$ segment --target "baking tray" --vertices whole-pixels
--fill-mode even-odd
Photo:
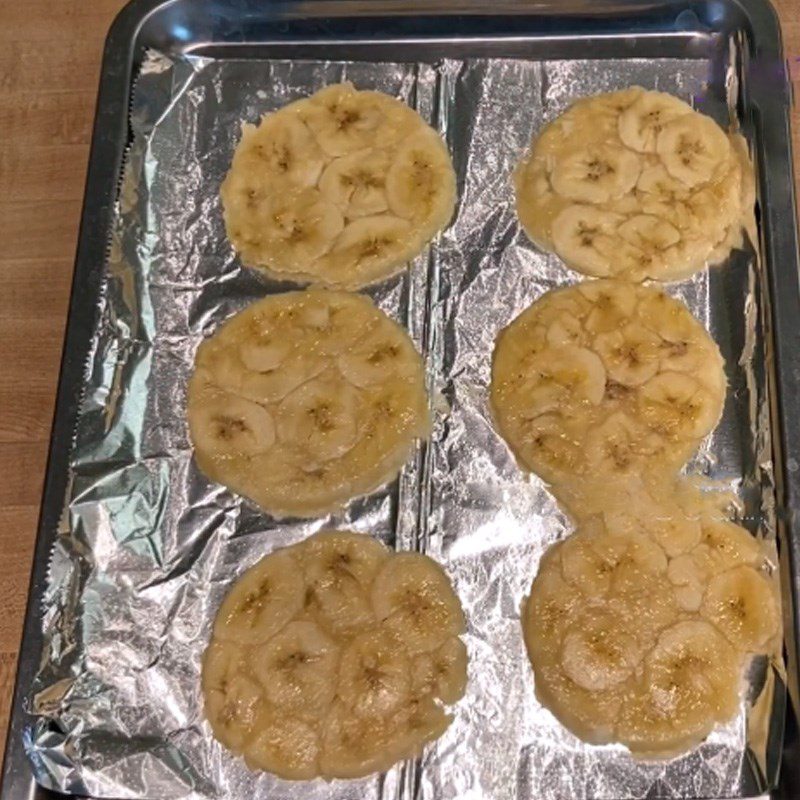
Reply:
[[[711,63],[714,83],[723,84],[732,40],[737,43],[738,110],[745,134],[755,145],[766,324],[777,506],[777,524],[783,574],[789,702],[780,781],[773,797],[800,798],[800,738],[798,734],[798,698],[796,598],[800,580],[796,566],[800,557],[796,513],[800,505],[800,464],[790,444],[800,441],[800,314],[800,293],[788,115],[791,98],[776,16],[766,0],[707,0],[703,2],[613,2],[606,0],[497,3],[488,8],[486,2],[396,2],[389,0],[321,0],[280,2],[189,0],[136,0],[124,9],[111,28],[106,44],[61,374],[23,639],[3,773],[2,800],[56,797],[34,783],[23,748],[23,735],[31,720],[23,706],[42,648],[40,608],[49,557],[63,505],[70,447],[78,410],[82,380],[102,284],[104,259],[123,156],[130,137],[127,116],[132,84],[146,50],[236,58],[299,58],[379,61],[397,58],[420,61],[482,57],[538,59],[576,58],[697,58]]]

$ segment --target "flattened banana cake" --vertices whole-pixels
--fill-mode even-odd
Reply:
[[[232,587],[218,610],[211,641],[203,659],[202,682],[206,715],[217,739],[244,759],[251,769],[269,771],[285,779],[353,778],[388,769],[396,761],[417,756],[425,744],[439,737],[452,721],[444,706],[457,702],[464,694],[467,678],[467,652],[459,635],[464,632],[464,613],[445,573],[430,557],[416,553],[396,554],[366,534],[325,530],[292,547],[276,550],[245,572]]]
[[[594,744],[622,742],[638,757],[668,759],[701,743],[717,724],[728,722],[740,708],[743,669],[753,655],[777,656],[780,646],[780,608],[774,569],[764,545],[741,526],[696,509],[633,503],[630,514],[621,512],[597,518],[546,551],[522,611],[524,638],[533,669],[537,697],[574,735]]]
[[[407,333],[364,296],[321,289],[272,295],[239,312],[199,347],[188,391],[188,420],[197,463],[206,475],[250,499],[275,516],[313,516],[338,510],[349,500],[371,492],[395,476],[409,456],[416,439],[428,436],[429,418],[423,362]]]
[[[533,142],[531,150],[516,169],[514,178],[518,216],[527,234],[539,247],[557,254],[568,266],[582,274],[639,281],[647,278],[666,281],[686,277],[707,264],[724,260],[733,247],[740,246],[742,229],[751,231],[754,224],[754,178],[746,143],[740,135],[723,131],[713,120],[670,94],[635,88],[581,99],[545,128]]]
[[[595,280],[548,292],[524,311],[498,335],[493,357],[490,400],[497,427],[523,466],[555,486],[596,479],[604,483],[629,476],[671,474],[681,467],[719,420],[726,387],[722,358],[716,344],[683,304],[655,288],[611,280]]]
[[[244,124],[231,168],[220,190],[228,236],[244,263],[281,278],[351,290],[390,277],[416,256],[452,216],[456,190],[455,176],[447,148],[436,132],[408,105],[377,91],[358,91],[348,82],[327,87],[308,98],[299,100],[263,117],[259,125]]]

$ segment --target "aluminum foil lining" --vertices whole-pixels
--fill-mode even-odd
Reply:
[[[487,407],[490,356],[497,331],[544,291],[578,280],[558,259],[534,248],[516,221],[509,174],[535,133],[579,96],[639,84],[691,99],[724,124],[733,107],[703,61],[675,60],[560,61],[484,60],[410,64],[172,58],[150,52],[138,77],[131,113],[133,140],[126,162],[107,262],[108,276],[85,376],[85,392],[71,460],[69,491],[49,574],[43,617],[45,647],[28,706],[38,719],[26,732],[26,748],[38,782],[60,791],[118,798],[240,798],[362,800],[425,798],[552,800],[571,798],[737,797],[758,793],[774,779],[784,687],[776,667],[755,663],[741,714],[692,753],[666,763],[638,763],[620,746],[587,746],[570,734],[537,702],[520,632],[519,609],[545,548],[571,531],[569,523],[539,479],[523,474],[491,425]],[[185,391],[197,345],[230,315],[265,294],[290,288],[242,267],[224,234],[218,194],[242,124],[333,82],[347,80],[397,96],[418,110],[446,138],[456,164],[461,198],[453,225],[405,273],[368,292],[384,310],[407,326],[427,361],[436,422],[433,436],[393,484],[330,519],[278,522],[201,474],[193,461],[185,417]],[[468,616],[469,686],[448,732],[417,761],[361,781],[292,783],[249,771],[213,739],[202,712],[198,670],[215,610],[234,577],[268,551],[300,540],[327,524],[370,532],[398,549],[422,549],[445,564]],[[722,421],[689,468],[737,490],[748,526],[773,538],[773,492],[757,259],[752,252],[736,251],[726,264],[670,288],[714,334],[726,360],[729,391]]]

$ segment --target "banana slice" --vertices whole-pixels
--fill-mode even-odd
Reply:
[[[262,642],[277,634],[302,607],[304,590],[302,574],[292,556],[284,552],[277,552],[265,558],[249,569],[237,581],[221,605],[214,627],[214,636],[221,640],[247,644]]]
[[[731,522],[715,519],[706,519],[701,520],[701,536],[699,548],[704,558],[707,559],[713,571],[720,572],[742,564],[750,566],[760,566],[759,561],[763,560],[763,553],[761,543],[744,528]]]
[[[269,411],[263,406],[232,394],[216,390],[207,390],[195,394],[189,420],[191,435],[198,448],[213,457],[247,457],[268,451],[276,441],[275,424]]]
[[[231,750],[238,751],[243,747],[255,728],[263,701],[263,694],[258,684],[245,674],[237,673],[228,677],[223,690],[207,690],[205,698],[205,712],[215,737]]]
[[[620,328],[633,317],[637,302],[642,293],[629,284],[623,282],[607,280],[601,281],[585,282],[577,285],[576,291],[590,303],[585,319],[585,327],[594,334],[606,333]]]
[[[371,773],[385,771],[394,763],[410,754],[406,752],[406,742],[401,739],[393,722],[380,716],[358,717],[343,703],[337,701],[328,717],[323,730],[320,763],[321,774],[327,777],[349,779],[362,777]]]
[[[306,621],[292,621],[268,641],[251,652],[250,659],[251,670],[260,679],[267,699],[279,710],[300,715],[304,712],[317,716],[332,703],[335,693],[335,678],[339,664],[339,647],[315,623]]]
[[[456,179],[448,151],[441,139],[432,129],[424,128],[401,143],[386,177],[386,193],[390,210],[398,216],[409,220],[424,232],[421,236],[427,240],[438,230],[446,226],[453,214],[456,194]]]
[[[284,711],[273,710],[262,716],[258,724],[258,732],[248,744],[244,752],[246,765],[252,770],[265,770],[287,780],[307,780],[315,777],[318,773],[318,763],[320,748],[319,736],[314,726],[298,718],[286,715]]]
[[[555,659],[560,651],[563,634],[584,604],[583,597],[562,575],[562,559],[563,543],[557,543],[548,550],[542,559],[537,575],[532,584],[529,596],[523,601],[522,614],[522,622],[524,638],[529,658],[534,664]]]
[[[719,167],[731,157],[731,147],[727,136],[712,119],[703,115],[693,114],[679,117],[666,124],[658,134],[656,145],[656,151],[668,172],[674,177],[691,187],[710,181]]]
[[[329,251],[344,227],[344,221],[340,210],[325,199],[316,188],[304,188],[250,199],[245,209],[232,205],[226,206],[226,221],[229,237],[247,264],[266,267],[291,273],[307,271],[318,258]]]
[[[623,216],[588,205],[575,204],[565,208],[553,219],[551,232],[554,250],[566,263],[584,274],[600,277],[609,276],[614,272],[613,265],[615,250],[619,247],[617,229],[624,220]]]
[[[358,435],[359,399],[357,392],[349,385],[333,377],[323,376],[302,385],[283,400],[277,410],[276,416],[280,440],[286,444],[301,447],[306,451],[311,464],[339,458],[352,448]]]
[[[646,658],[643,682],[625,700],[617,727],[617,737],[636,755],[654,757],[667,757],[683,751],[701,742],[717,722],[727,721],[736,711],[738,700],[739,670],[740,662],[738,654],[716,629],[704,621],[686,620],[677,623],[662,633],[655,648]]]
[[[357,91],[351,83],[333,85],[264,117],[259,127],[245,125],[229,172],[220,189],[227,235],[245,263],[275,278],[352,289],[390,277],[415,257],[452,216],[455,199],[455,176],[448,152],[440,138],[413,109],[393,98],[375,91]],[[256,354],[253,363],[270,365],[277,355],[267,351]]]
[[[637,155],[622,147],[616,147],[606,144],[590,145],[565,155],[558,159],[550,175],[550,179],[554,190],[559,194],[573,201],[584,203],[602,203],[622,197],[632,190],[636,184],[641,170],[641,162]]]
[[[421,653],[414,658],[411,668],[412,672],[412,688],[426,694],[432,695],[449,704],[457,702],[464,694],[467,683],[467,667],[468,659],[467,650],[462,640],[452,636],[433,652]]]
[[[617,276],[636,283],[649,278],[664,281],[685,278],[708,263],[718,263],[740,244],[742,227],[752,230],[754,195],[751,162],[737,135],[724,133],[714,122],[674,96],[633,87],[625,93],[603,94],[580,100],[542,131],[513,173],[517,211],[525,231],[540,248],[557,253],[568,266],[581,273],[599,277]]]
[[[378,620],[387,628],[403,640],[406,650],[412,655],[437,649],[448,637],[461,635],[465,625],[463,612],[446,574],[436,563],[426,556],[416,553],[401,553],[390,559],[381,570],[375,580],[372,595],[372,604]]]
[[[331,634],[340,639],[346,639],[375,622],[368,591],[376,574],[389,556],[387,548],[379,542],[363,535],[337,531],[323,531],[308,540],[305,546],[306,606],[312,609],[316,617]]]
[[[625,621],[602,610],[585,610],[565,633],[561,653],[561,666],[565,675],[578,686],[592,692],[609,690],[627,681],[633,674],[644,654],[638,642],[625,628]]]
[[[667,459],[663,440],[639,423],[623,410],[611,414],[608,419],[590,430],[585,441],[585,458],[590,472],[602,481],[608,477],[619,478],[636,473],[644,463]]]
[[[702,615],[716,626],[737,649],[746,652],[764,652],[768,644],[775,636],[779,628],[779,610],[774,591],[767,578],[751,567],[742,565],[731,569],[712,578],[706,591],[701,610]]]
[[[242,136],[233,161],[241,164],[244,174],[261,175],[268,181],[276,181],[280,185],[289,185],[299,187],[312,187],[316,185],[325,162],[325,157],[311,132],[298,115],[289,111],[289,113],[271,113],[263,116],[258,126],[246,124],[242,126]],[[228,180],[235,179],[239,173],[232,171],[228,176]],[[223,201],[225,198],[225,184],[222,185]]]
[[[299,109],[299,114],[315,135],[319,144],[328,155],[334,157],[343,156],[377,145],[387,147],[396,144],[416,128],[421,120],[410,108],[390,96],[377,92],[356,90],[352,83],[346,82],[326,87],[315,94]]]
[[[262,693],[259,686],[246,675],[244,650],[233,642],[213,642],[203,655],[202,672],[202,688],[205,698],[205,711],[215,736],[227,747],[234,749],[240,748],[249,734],[263,702]]]
[[[611,591],[616,593],[633,591],[645,586],[655,577],[666,573],[668,562],[662,549],[646,535],[638,534],[629,536],[589,531],[578,532],[565,541],[562,548],[562,573],[565,580],[588,597],[600,597]]]
[[[406,219],[390,214],[361,217],[351,221],[338,237],[330,252],[319,263],[319,273],[326,283],[354,289],[359,288],[380,278],[393,275],[410,261],[422,248],[417,231]]]
[[[643,385],[640,396],[639,409],[642,418],[652,429],[662,433],[670,439],[682,439],[699,440],[713,429],[719,419],[722,409],[722,397],[716,397],[700,382],[684,373],[666,371],[658,374]]]
[[[274,515],[316,516],[341,508],[349,499],[372,491],[394,478],[408,458],[416,440],[429,434],[429,417],[423,362],[405,331],[376,308],[367,297],[348,293],[313,290],[271,296],[255,303],[226,322],[214,336],[200,345],[188,394],[189,427],[199,466],[208,476],[253,500]]]
[[[674,120],[693,114],[693,108],[672,95],[660,92],[642,92],[630,106],[620,114],[618,121],[618,134],[624,145],[639,153],[656,153],[659,136],[664,127]]]
[[[336,693],[340,700],[359,717],[390,716],[408,702],[411,696],[411,663],[403,648],[398,646],[395,636],[387,630],[378,628],[364,632],[353,639],[343,652],[340,665]]]
[[[568,405],[585,402],[597,405],[602,399],[605,391],[606,373],[600,358],[592,350],[567,346],[561,347],[554,346],[545,348],[533,354],[517,366],[517,374],[511,377],[508,388],[514,395],[525,398],[528,416],[534,417],[547,412],[557,411]]]
[[[364,216],[379,214],[387,210],[388,206],[386,191],[386,184],[391,158],[387,150],[367,150],[353,153],[333,160],[326,168],[319,181],[319,189],[324,196],[339,207],[346,218],[350,219]]]
[[[618,330],[600,334],[594,340],[593,347],[600,356],[610,378],[619,383],[628,386],[638,386],[653,377],[659,371],[661,351],[661,339],[643,325],[636,323],[629,323]]]
[[[624,244],[617,262],[617,271],[632,278],[659,277],[673,268],[673,263],[685,261],[685,255],[677,246],[681,241],[681,235],[678,229],[669,222],[651,214],[638,214],[629,218],[618,227],[617,233]]]
[[[339,356],[337,363],[340,370],[346,379],[355,386],[364,388],[396,378],[410,378],[420,370],[420,358],[406,332],[393,322],[386,320],[379,330],[374,329],[360,342],[355,343],[348,351]]]

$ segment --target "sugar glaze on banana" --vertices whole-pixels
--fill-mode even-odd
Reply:
[[[408,458],[416,440],[428,435],[429,417],[423,362],[407,333],[364,296],[322,289],[268,296],[234,316],[199,347],[188,391],[188,422],[197,462],[204,474],[252,500],[274,516],[314,516],[335,511],[352,498],[368,494],[395,477]]]
[[[390,96],[374,91],[358,91],[349,83],[336,84],[264,116],[258,126],[244,123],[230,170],[221,187],[224,220],[229,239],[245,263],[283,279],[351,290],[392,276],[419,253],[431,238],[451,220],[455,201],[455,176],[447,148],[436,132],[411,108]]]
[[[672,95],[633,87],[579,100],[540,133],[514,173],[518,217],[528,235],[539,247],[557,254],[569,267],[583,274],[599,277],[618,277],[633,281],[649,279],[668,281],[689,276],[707,264],[724,260],[733,248],[741,245],[743,229],[752,236],[755,200],[753,171],[745,140],[738,134],[726,133],[711,119]]]
[[[217,612],[212,638],[203,658],[202,683],[206,716],[217,739],[228,749],[243,756],[249,769],[268,771],[286,779],[355,778],[387,769],[397,761],[418,756],[425,744],[441,736],[453,718],[444,708],[463,697],[467,680],[467,652],[459,636],[465,631],[462,608],[444,571],[429,557],[416,553],[396,554],[366,534],[326,530],[290,547],[276,550],[249,569],[232,586]]]

